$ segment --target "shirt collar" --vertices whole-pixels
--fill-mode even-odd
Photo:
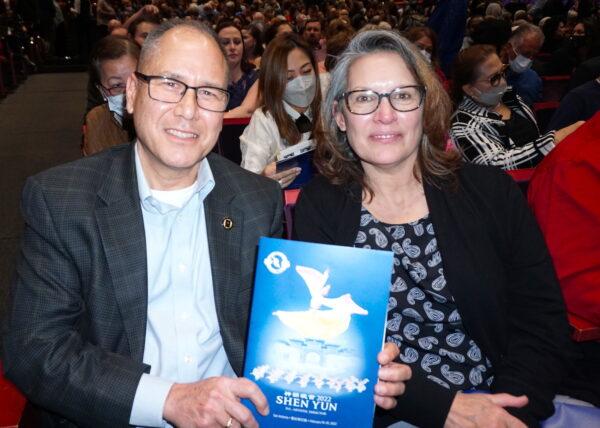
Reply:
[[[289,104],[285,101],[283,101],[283,105],[286,112],[292,119],[293,121],[297,120],[300,116],[300,113],[297,111]],[[303,113],[312,121],[312,113],[310,107]]]
[[[151,190],[143,172],[142,166],[138,151],[138,147],[139,141],[136,141],[134,149],[137,183],[138,181],[138,190],[142,206],[148,209],[152,207],[163,214],[166,212],[177,208],[167,204],[162,203],[152,196]],[[214,177],[207,158],[203,158],[199,165],[197,177],[192,197],[198,194],[201,200],[205,199],[207,195],[211,192],[215,185]]]

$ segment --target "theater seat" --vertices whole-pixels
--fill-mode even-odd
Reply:
[[[517,183],[525,195],[527,193],[527,188],[535,170],[535,168],[527,168],[523,169],[509,170],[506,171]]]
[[[556,101],[560,101],[564,94],[566,93],[570,79],[570,75],[558,75],[554,76],[543,76],[541,77],[543,85],[542,88],[542,102]]]
[[[568,313],[568,317],[569,323],[571,327],[571,337],[575,342],[596,341],[600,341],[600,326],[594,324],[571,313]]]
[[[241,164],[241,151],[239,138],[250,121],[250,117],[244,118],[223,119],[223,126],[217,143],[213,149],[213,151],[230,160],[238,164]]]
[[[26,400],[22,394],[17,389],[14,385],[4,378],[3,373],[2,364],[0,361],[0,428],[16,427],[18,424],[25,405]]]
[[[284,221],[285,237],[290,240],[292,236],[293,226],[293,221],[294,209],[301,189],[291,189],[289,190],[284,190],[283,194],[284,200]]]

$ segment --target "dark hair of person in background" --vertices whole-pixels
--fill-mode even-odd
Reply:
[[[277,35],[280,27],[284,25],[288,26],[293,29],[293,28],[287,21],[283,20],[277,20],[265,28],[263,35],[263,42],[267,48],[270,43]]]
[[[245,73],[255,68],[256,68],[253,64],[249,63],[245,54],[246,48],[243,39],[242,33],[240,27],[235,24],[232,20],[227,19],[223,19],[218,23],[214,32],[218,35],[220,31],[226,28],[231,27],[235,28],[239,31],[240,38],[242,41],[243,53],[241,62],[240,66],[243,73]]]
[[[545,37],[544,42],[540,51],[546,53],[553,53],[556,49],[560,47],[564,39],[564,35],[560,31],[561,25],[564,26],[565,22],[565,18],[558,16],[554,16],[547,20],[546,20],[542,28],[542,33],[543,31]]]
[[[425,37],[429,38],[432,43],[432,49],[430,53],[432,66],[436,68],[439,66],[437,58],[437,37],[434,31],[428,27],[424,26],[417,26],[419,27],[414,27],[407,30],[404,35],[409,41],[416,44],[417,41]]]
[[[131,22],[128,28],[128,32],[131,38],[135,36],[137,28],[142,23],[146,22],[158,25],[160,25],[161,21],[160,16],[152,14],[143,13],[137,18]]]
[[[259,24],[255,23],[251,23],[246,26],[246,30],[250,33],[255,40],[255,45],[253,49],[252,55],[255,57],[261,57],[264,52],[263,41],[263,35],[262,28]]]
[[[462,101],[464,94],[462,87],[474,81],[478,75],[478,66],[486,60],[491,54],[497,54],[495,47],[488,44],[484,44],[475,49],[466,49],[460,53],[460,61],[456,61],[454,65],[451,84],[450,94],[453,101],[457,106]]]
[[[322,100],[320,80],[318,73],[318,67],[311,48],[300,36],[294,33],[287,33],[275,37],[267,47],[262,58],[259,79],[259,94],[263,111],[271,113],[277,125],[282,139],[286,140],[292,146],[300,141],[301,135],[294,122],[285,110],[283,103],[283,96],[287,85],[288,65],[288,56],[291,51],[297,48],[304,52],[310,60],[315,76],[316,89],[314,98],[310,106],[313,118],[312,138],[320,142],[324,137],[322,121],[318,120],[321,116],[321,104]]]
[[[325,33],[325,37],[328,39],[336,35],[341,32],[350,32],[354,34],[355,30],[350,23],[346,20],[341,18],[331,20],[328,24]]]
[[[324,66],[327,71],[331,72],[337,63],[338,58],[343,52],[347,47],[356,33],[352,30],[342,31],[338,32],[327,39],[326,50],[326,57],[324,62]]]
[[[90,74],[91,80],[94,85],[100,83],[101,63],[104,61],[118,59],[126,55],[131,56],[139,61],[140,49],[135,42],[123,37],[107,36],[98,41],[98,42],[93,49],[91,55],[89,72]]]
[[[511,36],[511,24],[502,19],[488,18],[484,18],[484,20],[477,25],[472,33],[473,45],[480,45],[482,44],[495,46],[496,53],[499,53],[503,46],[507,43]]]
[[[372,190],[367,184],[360,160],[353,154],[345,135],[338,127],[334,117],[333,107],[335,102],[340,102],[347,89],[347,81],[350,68],[357,59],[375,52],[391,52],[399,55],[414,78],[417,84],[425,87],[423,107],[423,138],[419,148],[417,164],[421,178],[433,183],[432,179],[438,179],[453,184],[456,180],[455,172],[462,162],[457,151],[446,151],[447,136],[452,108],[451,102],[438,77],[413,44],[393,31],[374,30],[362,33],[360,43],[352,43],[342,54],[332,74],[329,88],[323,108],[324,123],[329,127],[324,144],[317,145],[315,156],[315,163],[320,173],[332,183],[337,185],[359,183],[372,197]]]

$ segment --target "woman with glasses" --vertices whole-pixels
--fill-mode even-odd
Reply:
[[[217,25],[216,31],[219,42],[224,50],[229,67],[229,77],[230,81],[227,88],[230,94],[227,110],[230,110],[239,106],[258,77],[258,74],[254,66],[247,61],[245,54],[245,48],[244,41],[241,30],[231,21],[224,20]]]
[[[93,108],[86,114],[83,138],[82,151],[85,156],[96,153],[114,145],[122,144],[131,141],[134,136],[134,130],[132,122],[125,110],[125,90],[127,79],[136,69],[141,49],[131,40],[119,37],[107,36],[99,41],[92,52],[90,67],[90,80],[95,86],[104,100],[104,103]]]
[[[451,135],[454,142],[461,152],[464,159],[473,163],[498,166],[508,170],[534,167],[560,142],[582,124],[578,122],[558,130],[541,133],[533,113],[522,100],[507,84],[505,75],[506,65],[502,63],[492,45],[475,45],[461,52],[455,63],[452,84],[452,96],[458,107],[452,118]]]
[[[301,144],[307,148],[323,138],[323,127],[320,119],[321,105],[321,84],[315,59],[310,48],[306,42],[294,33],[287,33],[278,36],[269,44],[263,56],[258,85],[262,106],[254,111],[250,121],[240,138],[242,158],[241,166],[246,169],[269,177],[278,181],[282,188],[289,186],[301,171],[297,166],[277,172],[276,161],[282,160],[282,152],[290,147]]]
[[[330,89],[324,104],[324,121],[329,127],[329,137],[318,145],[314,163],[322,174],[303,188],[295,209],[294,236],[298,240],[393,251],[385,340],[400,346],[400,360],[412,368],[412,377],[393,411],[378,413],[376,426],[384,426],[401,419],[418,426],[445,427],[533,426],[553,413],[552,399],[564,372],[569,339],[564,305],[547,250],[521,192],[511,178],[495,168],[463,164],[455,151],[446,151],[446,134],[452,105],[436,75],[415,46],[394,32],[375,30],[357,34],[341,57],[332,73]]]

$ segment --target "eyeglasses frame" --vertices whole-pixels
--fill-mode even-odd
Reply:
[[[338,102],[343,98],[347,109],[350,113],[358,115],[366,115],[374,113],[379,107],[381,103],[382,98],[387,98],[390,105],[395,111],[402,112],[408,112],[416,110],[420,108],[423,104],[426,96],[427,88],[422,85],[407,85],[405,86],[400,86],[387,93],[379,93],[375,91],[366,89],[362,89],[345,92],[341,94],[338,98]],[[418,89],[421,97],[418,105],[414,108],[407,110],[400,110],[394,107],[389,97],[397,90],[407,88],[414,88]],[[356,113],[351,110],[348,99],[351,94],[358,92],[372,92],[378,96],[378,101],[376,107],[371,111],[367,113]]]
[[[177,79],[171,77],[159,75],[147,75],[135,70],[134,75],[148,85],[148,96],[153,100],[170,104],[177,104],[181,101],[189,89],[194,90],[196,101],[196,105],[203,110],[220,113],[226,112],[228,103],[231,95],[228,90],[214,86],[206,85],[196,86],[198,87],[191,86]],[[180,100],[171,102],[167,101],[159,100],[151,96],[150,91],[150,82],[155,79],[165,79],[177,82],[185,87],[185,90],[180,95]],[[197,91],[200,89],[214,89],[223,92],[227,97],[224,110],[213,110],[200,106],[198,103]]]

